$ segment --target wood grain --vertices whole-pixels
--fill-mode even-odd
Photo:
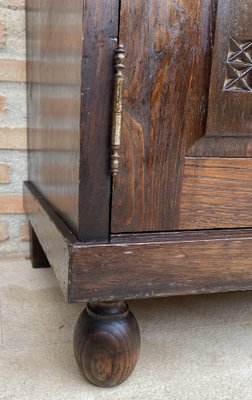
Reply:
[[[227,65],[226,61],[230,50],[230,39],[232,37],[241,42],[245,40],[252,40],[252,9],[250,1],[241,2],[240,0],[219,0],[218,5],[218,14],[212,72],[210,92],[207,134],[225,136],[247,136],[252,134],[252,117],[251,113],[252,103],[251,93],[245,92],[223,91],[224,84],[227,74]]]
[[[198,141],[188,150],[187,155],[189,157],[207,157],[232,158],[252,158],[252,137],[243,137],[219,136],[205,136]]]
[[[41,1],[35,0],[27,0],[27,64],[28,86],[28,136],[29,158],[29,179],[39,190],[80,240],[90,240],[95,239],[108,240],[109,230],[110,197],[109,148],[113,67],[113,52],[117,41],[119,0],[102,1],[84,0]]]
[[[28,69],[29,159],[30,179],[34,184],[26,184],[25,205],[33,229],[55,273],[66,298],[73,302],[153,297],[170,295],[252,289],[252,229],[236,229],[252,226],[252,167],[250,133],[251,118],[249,114],[250,100],[243,93],[217,98],[225,73],[223,65],[224,49],[228,50],[229,36],[225,36],[222,30],[243,37],[250,34],[251,10],[245,7],[237,21],[245,21],[241,28],[233,30],[233,20],[241,2],[220,0],[218,29],[213,72],[207,133],[204,137],[211,61],[212,40],[216,0],[135,1],[125,0],[121,2],[120,40],[125,45],[127,58],[121,171],[113,187],[111,232],[143,232],[135,235],[109,235],[110,190],[109,163],[109,139],[113,66],[112,61],[117,38],[119,1],[115,0],[101,2],[90,0],[68,2],[27,0],[28,37]],[[196,141],[200,139],[201,156],[208,145],[209,155],[218,157],[197,157]],[[171,233],[144,233],[144,231],[182,229]],[[184,157],[190,147],[195,157]],[[213,121],[216,106],[220,120]],[[46,46],[55,38],[54,46]]]
[[[112,232],[153,231],[175,229],[178,224],[178,213],[185,152],[205,131],[207,103],[211,61],[212,39],[216,2],[209,0],[188,0],[168,2],[164,0],[141,0],[133,2],[126,0],[121,4],[120,41],[124,44],[126,52],[125,87],[125,107],[122,137],[121,168],[113,188],[112,209]]]
[[[250,1],[243,2],[239,0],[218,0],[218,13],[211,79],[208,114],[206,136],[194,144],[193,148],[188,151],[187,156],[194,156],[217,157],[251,157],[252,139],[252,116],[251,114],[252,102],[251,92],[239,89],[239,81],[237,87],[229,90],[224,90],[225,83],[229,75],[229,68],[227,62],[228,57],[233,50],[231,45],[232,37],[241,44],[247,41],[252,41],[252,9]],[[252,72],[250,71],[247,76],[252,90]],[[238,64],[242,59],[238,58]]]
[[[120,384],[127,379],[134,369],[139,357],[140,345],[140,334],[138,324],[134,316],[125,302],[106,302],[95,304],[88,304],[86,309],[82,312],[76,324],[74,334],[74,350],[77,363],[81,371],[89,381],[98,386],[105,387],[112,387]]]
[[[252,229],[215,230],[125,235],[112,235],[110,244],[90,243],[80,243],[72,234],[43,198],[31,184],[25,184],[25,207],[37,236],[56,275],[60,285],[68,301],[73,302],[96,301],[108,301],[135,298],[141,298],[198,293],[205,293],[240,290],[248,290],[252,288],[252,273],[251,269],[252,255]]]
[[[84,0],[84,18],[83,23],[84,31],[83,60],[82,64],[81,113],[80,174],[80,192],[79,215],[80,219],[79,238],[83,240],[108,240],[110,225],[110,198],[111,190],[110,167],[110,143],[112,110],[113,66],[114,51],[117,45],[118,27],[119,0],[100,1]]]
[[[179,229],[207,229],[252,227],[252,158],[186,158],[181,203]]]
[[[68,299],[69,277],[69,268],[71,264],[70,255],[70,249],[73,244],[76,243],[76,239],[63,222],[56,214],[46,201],[31,183],[26,182],[24,186],[24,203],[25,209],[29,217],[30,222],[38,240],[55,274],[60,287],[66,299]],[[39,263],[37,259],[35,263]]]
[[[68,1],[51,1],[27,0],[26,4],[27,36],[27,71],[28,87],[27,91],[28,109],[28,137],[29,159],[29,180],[32,181],[54,208],[57,213],[62,216],[70,228],[77,234],[79,229],[79,200],[78,196],[79,188],[79,161],[80,123],[80,111],[77,115],[76,110],[80,110],[82,42],[82,30],[83,0],[73,0],[70,5]],[[57,174],[63,165],[69,166],[65,172],[66,182],[57,182]],[[62,131],[65,145],[63,152],[60,147],[50,149],[50,143],[61,142]],[[74,37],[75,45],[74,49],[69,49],[68,42],[69,35]],[[50,172],[46,174],[42,171],[45,165]],[[64,104],[64,114],[60,113],[62,101]],[[54,51],[50,50],[52,41],[54,45]],[[50,108],[50,115],[44,111]]]
[[[74,246],[73,261],[69,298],[73,302],[78,302],[90,299],[96,301],[101,299],[106,300],[155,297],[162,296],[241,290],[248,290],[252,288],[252,272],[251,268],[252,256],[252,230],[244,231],[240,230],[228,231],[210,231],[204,235],[200,232],[176,233],[176,238],[171,234],[158,235],[149,242],[147,233],[144,242],[142,237],[131,244],[127,237],[127,243],[117,243],[116,239],[109,245]]]

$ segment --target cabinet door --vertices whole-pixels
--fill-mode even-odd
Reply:
[[[245,227],[252,226],[252,112],[252,5],[252,1],[229,0],[121,0],[120,41],[125,45],[126,55],[124,116],[119,176],[114,178],[112,198],[112,232],[137,232]]]

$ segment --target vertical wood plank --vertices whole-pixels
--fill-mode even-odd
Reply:
[[[80,201],[79,205],[80,225],[79,237],[83,240],[107,240],[109,235],[110,211],[110,165],[109,161],[110,153],[110,138],[111,130],[113,74],[114,74],[113,61],[114,51],[117,45],[119,0],[102,1],[84,0],[84,7],[83,31],[84,38],[82,72],[81,107],[81,133],[80,156]]]
[[[120,170],[114,184],[112,210],[112,232],[157,231],[175,229],[178,225],[178,216],[185,152],[188,147],[204,134],[205,130],[208,92],[211,61],[211,35],[215,1],[207,0],[193,0],[173,1],[159,0],[137,1],[123,0],[121,10],[120,41],[125,45],[126,55],[126,65],[125,106]]]

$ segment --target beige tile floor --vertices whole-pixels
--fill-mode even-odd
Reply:
[[[66,304],[58,287],[51,269],[33,270],[29,261],[9,261],[0,261],[0,400],[42,399],[51,400],[99,400],[235,400],[252,400],[252,292],[171,298],[131,302],[131,307],[139,321],[142,337],[142,347],[140,359],[135,371],[128,381],[117,388],[111,389],[96,388],[83,379],[76,366],[72,349],[72,335],[75,322],[83,306]]]

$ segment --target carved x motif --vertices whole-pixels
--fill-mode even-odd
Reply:
[[[224,84],[224,90],[229,91],[240,91],[252,92],[252,41],[239,41],[231,36],[230,41],[230,47],[228,56],[227,61],[227,76],[226,80]]]

